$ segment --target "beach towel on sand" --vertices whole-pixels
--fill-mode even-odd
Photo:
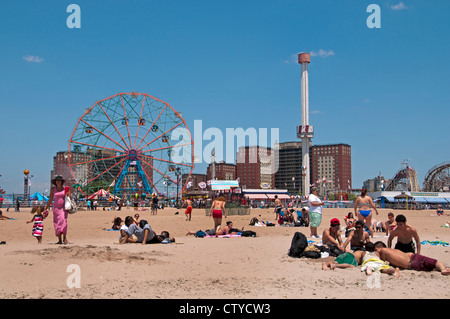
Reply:
[[[389,265],[385,262],[377,258],[370,258],[362,263],[361,271],[365,271],[366,269],[370,267],[373,271],[377,272],[382,270],[384,269],[388,269],[389,267]]]
[[[234,235],[219,235],[217,236],[218,238],[222,238],[237,237],[241,237],[241,235],[240,234],[236,234]],[[216,237],[215,235],[207,235],[203,237],[207,238],[216,238]]]
[[[449,243],[448,242],[440,241],[430,241],[426,240],[421,242],[422,245],[428,244],[435,245],[441,245],[445,247],[449,247]]]

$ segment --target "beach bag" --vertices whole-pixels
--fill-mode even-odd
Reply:
[[[338,247],[333,245],[329,249],[329,255],[333,257],[336,257],[344,253],[344,252],[339,249]]]
[[[202,238],[206,236],[206,233],[200,230],[196,232],[195,237],[199,237]]]
[[[290,248],[288,252],[288,256],[295,258],[301,258],[304,251],[308,245],[307,239],[305,235],[304,234],[300,232],[296,232],[293,237],[292,239]]]
[[[65,195],[64,210],[65,210],[70,214],[76,213],[77,211],[78,210],[76,205],[68,195],[67,196],[68,191],[68,187],[65,187]]]
[[[241,234],[241,237],[256,237],[256,232],[249,230],[245,230],[247,231],[243,231]]]

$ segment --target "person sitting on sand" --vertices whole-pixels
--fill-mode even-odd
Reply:
[[[368,232],[364,231],[364,223],[362,220],[358,220],[355,224],[355,230],[351,231],[348,237],[343,246],[344,246],[345,249],[350,242],[350,249],[353,251],[360,250],[364,250],[364,245],[368,242],[370,242],[370,236]]]
[[[391,231],[387,241],[387,247],[391,249],[392,241],[396,235],[397,237],[397,242],[394,248],[400,250],[404,252],[408,252],[415,253],[415,246],[413,241],[413,237],[417,246],[417,253],[420,254],[421,250],[421,245],[419,236],[417,230],[405,222],[407,221],[405,216],[400,214],[396,216],[395,220],[397,224],[397,227]]]
[[[133,221],[135,225],[139,225],[140,221],[139,222],[140,215],[137,213],[136,213],[133,218]]]
[[[322,243],[327,246],[329,247],[334,246],[338,247],[342,252],[346,252],[341,238],[340,227],[340,223],[339,219],[335,218],[333,218],[330,222],[330,227],[328,228],[323,231],[322,239]]]
[[[113,224],[111,228],[113,230],[120,230],[122,225],[121,225],[123,221],[120,217],[115,217],[113,221]]]
[[[125,242],[127,242],[128,238],[133,235],[135,235],[137,239],[136,242],[141,243],[144,245],[146,244],[161,243],[164,239],[163,237],[159,236],[154,232],[146,220],[141,220],[139,226],[132,224],[128,227],[128,231],[125,232],[124,241]]]
[[[335,260],[327,262],[323,262],[322,265],[322,269],[325,270],[333,270],[337,268],[352,268],[356,267],[360,264],[362,260],[362,256],[364,255],[364,251],[360,250],[358,251],[353,252],[355,253],[347,252],[346,252],[338,256]]]
[[[280,210],[279,214],[279,218],[278,223],[279,225],[283,225],[285,222],[291,224],[294,222],[294,218],[293,213],[294,209],[287,209],[283,214]]]
[[[216,237],[222,235],[235,235],[238,233],[237,230],[238,229],[233,229],[233,223],[232,221],[228,221],[227,220],[226,225],[223,229],[218,229],[220,230],[216,231]]]
[[[362,264],[361,271],[363,271],[369,276],[374,272],[378,272],[385,273],[390,275],[394,275],[394,277],[400,277],[400,271],[398,267],[395,268],[390,266],[388,263],[380,259],[379,256],[375,252],[375,244],[371,242],[367,242],[365,246],[365,252],[362,259]]]
[[[126,243],[136,243],[137,241],[137,237],[134,235],[128,235],[128,230],[130,225],[134,224],[134,220],[132,216],[128,216],[125,218],[124,225],[121,226],[120,231],[119,243],[121,244]]]
[[[383,242],[379,241],[374,244],[375,248],[375,252],[380,259],[388,262],[392,265],[405,269],[420,271],[431,271],[435,270],[440,272],[443,275],[450,275],[450,268],[446,267],[443,263],[435,259],[418,254],[415,254],[410,252],[406,253],[401,251],[397,249],[387,248]]]
[[[442,216],[444,215],[444,211],[441,205],[439,205],[437,211],[436,210],[437,216]]]

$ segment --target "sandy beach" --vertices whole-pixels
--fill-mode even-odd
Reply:
[[[135,244],[118,245],[118,231],[108,231],[115,216],[124,217],[135,214],[134,210],[125,208],[121,211],[80,211],[68,217],[68,237],[70,244],[56,245],[51,214],[44,221],[43,243],[39,244],[31,234],[32,224],[25,223],[32,218],[29,208],[14,212],[2,209],[4,214],[15,219],[0,221],[0,241],[7,241],[0,248],[2,257],[0,261],[0,299],[22,298],[106,299],[299,299],[448,299],[450,295],[450,277],[436,272],[420,272],[402,269],[400,279],[382,273],[378,287],[368,284],[367,277],[359,268],[325,271],[321,270],[321,263],[329,258],[322,259],[290,258],[287,254],[294,232],[301,231],[309,238],[309,227],[268,227],[248,226],[252,217],[274,222],[275,215],[271,209],[252,209],[250,215],[230,216],[222,221],[232,220],[236,228],[255,231],[258,237],[222,238],[196,238],[185,234],[190,230],[205,230],[213,227],[213,220],[205,214],[204,210],[194,209],[191,221],[185,221],[184,210],[169,209],[159,210],[156,216],[149,211],[139,211],[140,219],[146,219],[157,233],[167,229],[176,239],[176,243],[147,245]],[[441,227],[450,219],[446,214],[438,218],[434,210],[406,211],[381,209],[375,219],[385,221],[390,210],[396,215],[403,212],[409,223],[417,228],[421,240],[450,242],[450,228]],[[426,244],[422,248],[422,254],[442,261],[446,266],[450,266],[450,246]],[[328,226],[331,218],[339,218],[342,225],[344,217],[351,209],[324,209],[323,218],[319,234]],[[77,265],[80,272],[80,288],[68,288],[67,280],[72,273],[70,265]],[[387,241],[385,234],[377,232],[373,241]]]

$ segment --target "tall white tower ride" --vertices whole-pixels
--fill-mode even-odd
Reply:
[[[310,193],[310,158],[309,149],[310,141],[313,137],[314,131],[312,125],[309,125],[309,99],[308,76],[308,65],[310,62],[310,53],[298,53],[298,63],[301,64],[301,126],[297,126],[297,137],[302,139],[302,164],[303,186],[303,190],[302,194],[307,197]]]

